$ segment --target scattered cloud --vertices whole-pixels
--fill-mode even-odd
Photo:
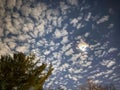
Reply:
[[[86,2],[84,1],[79,5],[81,6],[78,5],[79,1],[77,0],[67,0],[66,2],[60,1],[56,6],[52,7],[52,4],[46,4],[43,2],[35,2],[34,0],[30,0],[30,2],[28,2],[21,0],[2,0],[0,4],[0,55],[6,54],[18,51],[19,52],[32,52],[36,53],[37,56],[41,58],[41,61],[49,63],[52,62],[54,69],[52,78],[49,79],[47,85],[49,86],[52,84],[59,84],[63,85],[63,81],[66,86],[71,82],[66,82],[72,79],[72,83],[74,81],[75,88],[79,82],[80,84],[79,80],[81,80],[85,77],[90,73],[91,77],[100,77],[106,75],[106,79],[107,78],[113,73],[117,66],[115,66],[117,62],[115,61],[117,61],[115,57],[111,57],[110,55],[114,55],[114,52],[118,51],[118,47],[111,46],[109,41],[104,42],[104,43],[100,41],[99,37],[100,35],[98,27],[100,26],[98,25],[106,22],[109,21],[110,15],[95,15],[93,14],[93,10],[90,9],[90,5],[84,3]],[[76,48],[79,40],[83,38],[83,39],[89,43],[79,43],[79,48],[85,51],[87,46],[91,50],[86,51],[86,53],[81,52],[81,51]],[[111,23],[107,22],[110,24],[106,25],[105,29],[110,29],[114,27],[114,24],[110,22]],[[89,31],[92,29],[86,27],[92,22],[91,21],[92,19],[93,24],[90,24],[93,31]],[[105,68],[102,73],[99,69],[98,70],[101,66],[105,67]],[[117,76],[116,74],[110,79],[116,79],[117,82]],[[98,35],[99,36],[93,39],[94,34]],[[75,9],[78,12],[74,14]],[[117,56],[120,56],[119,52]],[[110,10],[109,8],[109,12],[111,12]],[[112,70],[108,70],[111,69],[112,67]],[[95,31],[95,33],[92,32]],[[88,10],[87,12],[85,11]],[[89,37],[89,42],[88,40]],[[77,80],[78,82],[76,83]]]

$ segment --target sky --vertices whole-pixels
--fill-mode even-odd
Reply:
[[[78,90],[79,86],[85,83],[87,79],[91,78],[97,83],[103,83],[107,84],[112,83],[114,84],[116,88],[120,89],[120,59],[119,61],[120,55],[120,24],[119,26],[120,20],[120,10],[119,1],[115,0],[0,0],[0,55],[10,54],[16,52],[22,52],[27,54],[31,52],[35,54],[37,58],[40,58],[41,62],[52,63],[54,68],[53,74],[50,77],[45,84],[44,88],[50,87],[55,88],[59,86],[64,88],[66,90]]]

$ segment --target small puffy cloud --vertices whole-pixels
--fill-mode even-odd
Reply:
[[[73,49],[71,49],[67,51],[66,50],[65,55],[69,56],[73,54],[74,53]]]
[[[84,60],[85,61],[88,57],[88,55],[86,54],[82,54],[81,53],[80,58],[82,64]]]
[[[114,27],[114,23],[113,25],[112,23],[108,25],[108,29],[110,29]]]
[[[37,8],[32,8],[31,11],[30,15],[31,15],[34,19],[39,20],[40,16],[40,15],[42,12],[42,11],[41,7],[35,7]]]
[[[23,35],[20,35],[16,38],[20,41],[26,41],[27,39],[27,35],[21,34]]]
[[[107,65],[108,69],[109,68],[115,64],[115,61],[110,61]]]
[[[46,55],[50,54],[50,52],[51,51],[47,50],[43,53]]]
[[[16,51],[20,52],[24,52],[28,51],[29,47],[28,43],[27,45],[19,46],[16,47]]]
[[[24,5],[21,7],[21,11],[22,15],[27,16],[25,17],[29,16],[30,12],[31,14],[31,9],[29,5]]]
[[[5,13],[4,3],[0,3],[0,18],[4,17]]]
[[[108,15],[106,16],[104,16],[97,21],[97,25],[98,24],[108,21],[109,17]]]
[[[64,36],[62,39],[61,44],[65,44],[69,42],[68,37],[69,36]]]
[[[60,12],[64,15],[67,14],[67,9],[68,11],[69,6],[64,3],[66,2],[60,2],[60,7],[62,12]]]
[[[55,34],[55,35],[56,38],[60,38],[69,34],[68,33],[66,30],[60,30],[56,29]]]
[[[7,6],[9,9],[13,9],[13,8],[16,4],[16,0],[7,0],[6,3],[7,1]]]
[[[108,68],[112,67],[116,62],[113,60],[103,60],[101,63],[101,65],[106,66]]]
[[[10,49],[16,49],[14,48],[18,45],[14,42],[9,42],[8,44]]]
[[[108,50],[108,54],[109,53],[113,52],[117,50],[117,48],[111,48]]]
[[[87,37],[90,35],[89,31],[88,33],[87,31],[84,36]]]
[[[57,29],[55,32],[55,34],[56,38],[60,38],[62,35],[61,31]]]
[[[62,48],[63,53],[64,52],[71,48],[71,44],[66,44],[68,45],[64,45]]]
[[[0,37],[3,36],[3,30],[4,29],[0,28]]]
[[[86,22],[87,20],[88,22],[91,17],[92,13],[90,11],[87,16],[85,18]]]
[[[78,22],[78,19],[77,18],[73,18],[75,19],[71,20],[70,24],[74,24],[73,25],[75,28]]]
[[[68,3],[72,5],[78,5],[78,0],[67,0]]]
[[[103,72],[99,72],[94,75],[95,77],[99,77],[103,75]]]
[[[1,41],[0,44],[0,55],[4,55],[11,54],[12,51],[11,51],[7,45],[2,43]]]
[[[42,24],[39,24],[34,28],[39,31],[39,36],[43,36],[45,31],[43,30],[45,30],[45,26],[44,23],[40,23]]]
[[[16,0],[16,8],[19,10],[21,8],[22,4],[22,0]]]
[[[83,27],[85,26],[81,24],[83,23],[79,23],[76,28],[79,29]]]

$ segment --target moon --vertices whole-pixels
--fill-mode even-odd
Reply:
[[[88,44],[82,40],[78,45],[79,50],[80,50],[84,52],[85,52],[89,46],[89,44]]]

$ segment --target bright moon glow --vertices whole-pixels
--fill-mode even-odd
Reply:
[[[86,48],[90,46],[86,43],[87,42],[82,41],[78,44],[78,48],[82,51],[86,51]]]

